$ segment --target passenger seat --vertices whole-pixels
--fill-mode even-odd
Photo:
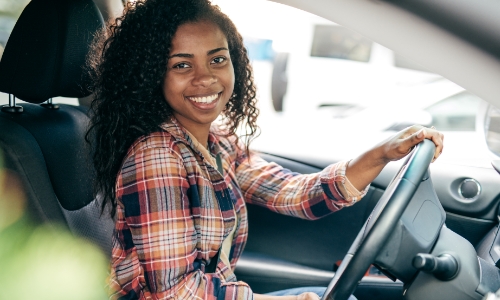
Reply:
[[[76,234],[86,237],[97,244],[109,255],[111,250],[111,237],[113,229],[113,220],[105,212],[101,217],[100,206],[93,195],[93,168],[91,164],[90,151],[84,139],[89,122],[86,107],[51,104],[51,98],[56,96],[71,97],[83,97],[89,94],[85,88],[89,80],[84,69],[86,56],[95,32],[103,28],[102,16],[92,0],[32,0],[26,7],[18,20],[6,45],[0,65],[0,91],[9,94],[10,103],[2,108],[0,114],[0,147],[3,152],[6,167],[16,172],[22,181],[28,204],[28,211],[32,218],[38,222],[48,222],[61,224]],[[30,103],[15,105],[15,98],[18,98]]]

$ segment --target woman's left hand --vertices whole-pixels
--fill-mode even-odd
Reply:
[[[428,128],[418,125],[414,125],[399,132],[389,139],[379,144],[381,152],[382,158],[385,162],[395,161],[400,159],[407,155],[413,148],[416,145],[425,139],[432,140],[436,146],[433,162],[439,157],[443,149],[443,145],[444,135],[435,129],[434,127]]]

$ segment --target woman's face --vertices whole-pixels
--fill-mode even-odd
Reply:
[[[234,71],[229,52],[227,39],[218,26],[210,22],[202,21],[193,23],[187,23],[179,26],[173,38],[163,85],[163,93],[166,100],[174,111],[174,116],[187,130],[196,135],[199,130],[208,132],[210,125],[219,115],[224,108],[232,94],[234,86]]]

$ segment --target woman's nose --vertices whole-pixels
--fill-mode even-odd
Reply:
[[[201,66],[196,69],[196,72],[195,77],[193,81],[193,85],[207,87],[217,82],[217,77],[212,72],[209,67],[203,66]]]

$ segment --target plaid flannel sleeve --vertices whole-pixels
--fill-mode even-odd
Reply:
[[[369,185],[362,191],[357,191],[344,175],[349,161],[343,161],[329,166],[319,173],[309,174],[298,174],[273,163],[267,162],[255,154],[251,154],[249,160],[245,154],[241,154],[237,160],[237,166],[236,175],[247,202],[267,207],[271,210],[280,213],[306,219],[318,219],[344,207],[352,205],[363,197],[368,190]]]
[[[177,154],[166,148],[149,148],[133,154],[125,161],[117,182],[117,193],[118,203],[115,239],[112,256],[112,273],[110,277],[110,286],[115,293],[112,298],[133,299],[252,299],[253,295],[249,286],[242,282],[226,282],[219,277],[218,273],[206,274],[201,271],[197,259],[199,255],[197,247],[199,234],[194,225],[188,195],[190,186],[182,160]],[[208,230],[200,227],[199,231]]]

